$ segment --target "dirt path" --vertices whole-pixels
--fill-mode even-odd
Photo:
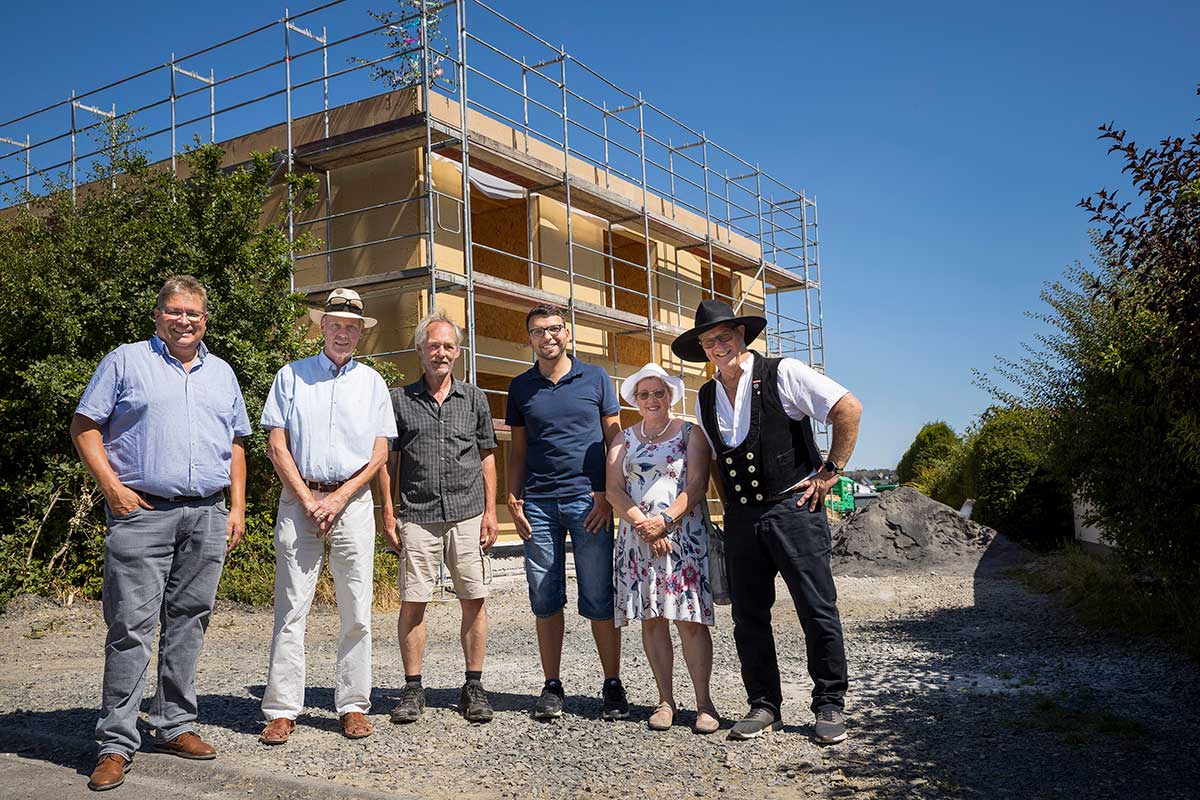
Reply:
[[[354,742],[339,737],[331,704],[337,614],[324,609],[309,619],[307,709],[294,740],[283,748],[265,748],[256,741],[272,618],[269,610],[218,608],[200,665],[201,733],[221,751],[214,767],[147,752],[139,754],[122,797],[162,797],[165,788],[194,797],[396,796],[422,798],[674,796],[679,797],[1193,797],[1200,782],[1200,672],[1195,664],[1152,642],[1114,639],[1074,625],[1046,598],[1030,594],[993,569],[958,574],[838,579],[851,671],[850,740],[821,750],[807,740],[811,723],[802,634],[788,604],[777,604],[777,643],[786,678],[785,732],[746,744],[690,734],[690,688],[681,659],[676,664],[677,697],[686,710],[669,733],[651,733],[644,724],[656,697],[636,628],[627,629],[622,667],[635,714],[630,722],[598,722],[600,678],[589,633],[576,615],[569,615],[564,673],[569,713],[556,723],[538,724],[527,715],[540,684],[532,622],[520,577],[502,580],[491,603],[492,632],[485,680],[498,714],[491,725],[472,728],[451,710],[462,678],[456,602],[431,606],[425,676],[431,708],[417,725],[398,727],[386,721],[403,681],[392,613],[375,615],[374,737]],[[36,601],[15,604],[0,622],[0,798],[81,797],[95,753],[91,737],[99,691],[104,628],[95,603],[62,608]],[[721,712],[732,718],[745,710],[727,608],[719,610],[713,692]]]

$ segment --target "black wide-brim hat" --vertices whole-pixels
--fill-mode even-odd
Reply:
[[[699,343],[699,336],[706,331],[723,324],[738,325],[745,325],[745,344],[752,343],[767,326],[767,318],[756,315],[737,316],[729,304],[719,300],[709,299],[700,302],[695,312],[695,326],[678,337],[672,344],[672,351],[682,360],[692,362],[704,362],[708,360],[706,353]]]

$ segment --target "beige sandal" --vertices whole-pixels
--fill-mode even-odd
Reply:
[[[657,731],[664,731],[669,730],[673,723],[674,714],[676,710],[674,704],[663,701],[659,703],[658,707],[651,715],[648,721],[648,725],[649,729]]]
[[[697,709],[695,722],[692,728],[693,732],[697,734],[705,735],[713,733],[720,729],[720,719],[719,714],[713,706]]]

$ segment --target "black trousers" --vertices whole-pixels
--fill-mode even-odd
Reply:
[[[795,507],[800,494],[792,494],[771,505],[727,507],[725,521],[725,539],[735,641],[750,706],[770,709],[780,719],[781,683],[771,619],[776,575],[782,575],[793,601],[805,635],[808,670],[814,684],[812,710],[828,705],[843,708],[848,679],[842,629],[830,563],[831,549],[830,529],[823,507],[814,512]]]

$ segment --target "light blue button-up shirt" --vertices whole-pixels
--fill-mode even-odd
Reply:
[[[369,461],[377,437],[397,438],[397,428],[386,383],[375,370],[352,359],[339,369],[323,352],[315,356],[289,363],[277,372],[260,418],[263,428],[281,428],[287,431],[290,452],[302,478],[323,483],[347,480]]]
[[[104,357],[94,373],[75,411],[99,424],[109,464],[120,481],[132,489],[165,497],[210,495],[229,486],[233,437],[248,435],[251,430],[238,380],[228,363],[214,355],[201,343],[190,372],[171,354],[163,341],[156,336],[146,341],[122,345]]]

